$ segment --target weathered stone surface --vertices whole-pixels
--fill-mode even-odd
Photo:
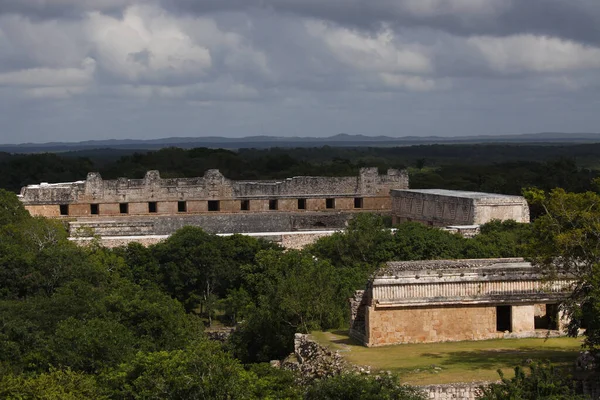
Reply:
[[[124,246],[130,243],[135,242],[147,246],[156,244],[166,239],[171,235],[149,235],[105,236],[106,235],[93,237],[94,232],[80,227],[79,230],[74,232],[70,239],[81,245],[85,245],[93,240],[105,247],[115,247]],[[272,233],[266,232],[262,232],[242,233],[242,234],[274,242],[285,248],[292,249],[301,249],[313,243],[320,238],[333,234],[337,231],[312,231],[278,232]],[[220,234],[226,236],[228,235]]]
[[[186,226],[195,226],[200,227],[207,232],[217,234],[226,233],[284,232],[344,229],[354,213],[334,212],[329,213],[321,212],[284,212],[272,213],[258,212],[254,213],[201,214],[181,216],[177,215],[153,216],[142,217],[138,216],[101,218],[80,218],[70,223],[70,230],[72,234],[83,228],[91,228],[91,232],[99,236],[168,235]]]
[[[296,333],[294,343],[294,353],[281,363],[282,368],[299,372],[300,380],[303,384],[308,383],[314,380],[351,372],[360,373],[370,373],[370,367],[362,367],[353,365],[345,361],[343,357],[337,352],[333,352],[325,347],[310,339],[309,335]]]
[[[442,227],[449,226],[481,225],[495,219],[500,220],[513,220],[523,223],[529,223],[529,209],[526,200],[522,197],[488,193],[433,189],[400,189],[391,191],[392,201],[392,217],[394,223],[413,221],[425,223],[429,225]]]
[[[31,185],[22,188],[20,198],[26,206],[57,204],[83,204],[132,203],[203,200],[260,199],[308,198],[317,197],[327,198],[360,197],[379,197],[388,198],[390,189],[408,188],[408,176],[406,171],[391,170],[385,175],[379,175],[376,168],[362,168],[359,175],[354,177],[313,177],[305,176],[289,178],[281,181],[236,181],[225,178],[218,170],[208,170],[203,177],[189,178],[161,179],[158,171],[148,171],[144,179],[134,179],[120,178],[116,180],[103,180],[98,173],[89,173],[86,180],[68,183]]]
[[[391,262],[376,272],[363,293],[357,293],[351,303],[352,310],[351,335],[368,346],[376,346],[400,343],[409,343],[487,339],[507,337],[526,337],[539,335],[535,332],[536,306],[539,320],[543,304],[544,313],[557,308],[546,306],[556,304],[566,297],[571,290],[572,278],[563,274],[550,281],[530,264],[519,258],[508,259],[479,259]],[[550,318],[559,322],[554,334],[561,334],[561,328],[565,324],[564,317],[558,314]]]
[[[419,387],[426,395],[428,399],[435,400],[476,400],[481,393],[481,387],[489,385],[492,382],[472,382],[470,383],[460,383],[444,384],[421,386]]]
[[[408,188],[408,176],[406,171],[390,170],[384,175],[379,175],[376,168],[362,168],[358,176],[346,177],[295,177],[279,181],[235,181],[227,179],[217,170],[208,170],[202,178],[161,179],[158,171],[148,171],[144,179],[131,179],[103,180],[98,173],[90,173],[85,181],[67,183],[30,185],[22,189],[19,197],[30,214],[71,220],[71,233],[79,232],[83,226],[89,233],[103,237],[110,236],[168,235],[185,226],[198,226],[211,233],[287,232],[291,231],[343,229],[355,213],[372,212],[389,215],[391,208],[390,189]],[[282,241],[290,240],[289,247],[302,247],[297,238],[282,237]]]

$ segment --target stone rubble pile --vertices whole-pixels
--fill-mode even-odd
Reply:
[[[294,343],[294,353],[289,356],[280,364],[281,368],[294,371],[298,371],[302,383],[307,383],[314,380],[333,376],[348,372],[363,373],[370,374],[370,367],[365,368],[353,365],[345,361],[341,355],[336,351],[334,352],[310,339],[309,335],[296,333]],[[277,365],[277,363],[272,363],[272,365]]]

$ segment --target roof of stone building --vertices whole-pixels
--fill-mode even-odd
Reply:
[[[464,198],[475,199],[475,200],[486,199],[503,198],[522,199],[522,196],[509,195],[503,194],[481,192],[465,191],[457,190],[435,189],[392,189],[392,195],[397,194],[404,192],[425,194],[443,196]]]
[[[488,268],[492,269],[499,268],[516,268],[531,267],[531,264],[522,258],[489,258],[487,259],[466,259],[444,260],[399,261],[387,262],[384,267],[377,271],[376,276],[388,276],[393,275],[407,271],[427,271],[436,270],[465,269]]]

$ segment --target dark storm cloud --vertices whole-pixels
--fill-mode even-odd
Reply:
[[[380,28],[383,22],[396,27],[426,27],[464,36],[473,35],[507,35],[523,33],[529,33],[555,36],[587,43],[600,44],[600,1],[593,0],[398,0],[204,0],[160,0],[167,9],[185,13],[191,12],[201,14],[219,11],[239,11],[254,9],[293,14],[336,22],[341,25],[373,30]]]
[[[120,137],[141,138],[211,134],[237,136],[257,134],[319,136],[343,132],[376,135],[434,135],[516,133],[542,131],[588,131],[596,129],[600,121],[597,110],[600,106],[600,0],[92,0],[0,0],[0,99],[1,142],[18,141],[77,140]]]
[[[128,6],[140,2],[133,0],[0,0],[0,14],[17,14],[26,16],[37,19],[52,19],[59,18],[76,19],[80,17],[85,13],[91,11],[99,11],[111,14],[119,14],[122,10]]]

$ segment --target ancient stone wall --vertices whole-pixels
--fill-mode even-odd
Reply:
[[[503,337],[503,333],[496,332],[496,308],[492,306],[461,306],[413,307],[390,309],[381,309],[371,306],[366,308],[366,346],[378,346],[405,343],[422,343],[435,342],[490,339]]]
[[[275,233],[264,232],[244,233],[247,235],[266,240],[279,244],[283,247],[289,249],[301,249],[315,242],[320,238],[331,235],[337,231],[299,231],[297,232],[273,232]],[[111,248],[114,247],[125,246],[133,242],[148,246],[156,244],[166,239],[171,235],[140,235],[118,236],[98,236],[94,237],[90,236],[88,230],[82,235],[71,236],[71,240],[79,244],[84,245],[91,243],[92,241],[96,241],[103,246]]]
[[[262,213],[238,213],[200,214],[181,216],[166,215],[162,216],[97,218],[80,218],[69,223],[71,236],[82,230],[101,236],[161,235],[168,235],[186,226],[197,226],[210,233],[241,233],[264,232],[285,232],[344,229],[355,212],[333,212],[329,213],[317,212],[292,212]]]
[[[480,387],[489,385],[491,382],[472,382],[470,383],[460,383],[444,384],[420,386],[419,387],[425,394],[427,399],[434,400],[476,400],[481,393]]]
[[[391,207],[390,190],[409,187],[407,171],[389,170],[386,175],[379,175],[376,168],[361,168],[359,176],[347,177],[294,177],[279,181],[236,181],[225,178],[218,170],[208,170],[203,177],[193,178],[161,179],[158,171],[149,171],[143,179],[131,179],[103,180],[98,173],[90,173],[86,180],[69,183],[30,185],[21,189],[20,199],[31,214],[52,217],[66,216],[87,217],[129,215],[175,214],[182,215],[193,213],[247,213],[265,211],[280,212],[301,211],[370,210],[389,211]]]
[[[563,274],[550,281],[530,264],[519,258],[507,259],[478,259],[389,262],[374,275],[363,294],[351,301],[353,318],[351,333],[368,346],[377,346],[390,344],[489,339],[505,337],[522,337],[537,336],[535,322],[557,320],[559,325],[543,328],[546,334],[550,328],[554,335],[559,335],[565,322],[557,312],[555,305],[567,296],[571,289],[572,277]],[[364,329],[361,319],[364,312]],[[556,315],[549,314],[553,309]]]
[[[424,223],[433,226],[445,227],[451,225],[458,226],[483,224],[492,220],[513,220],[524,223],[529,223],[529,210],[526,200],[520,196],[511,196],[486,193],[429,189],[421,190],[392,190],[392,215],[394,223],[413,221]]]
[[[366,311],[370,300],[365,295],[366,290],[357,290],[352,298],[349,299],[350,307],[350,323],[349,336],[362,343],[369,342],[366,333]]]

